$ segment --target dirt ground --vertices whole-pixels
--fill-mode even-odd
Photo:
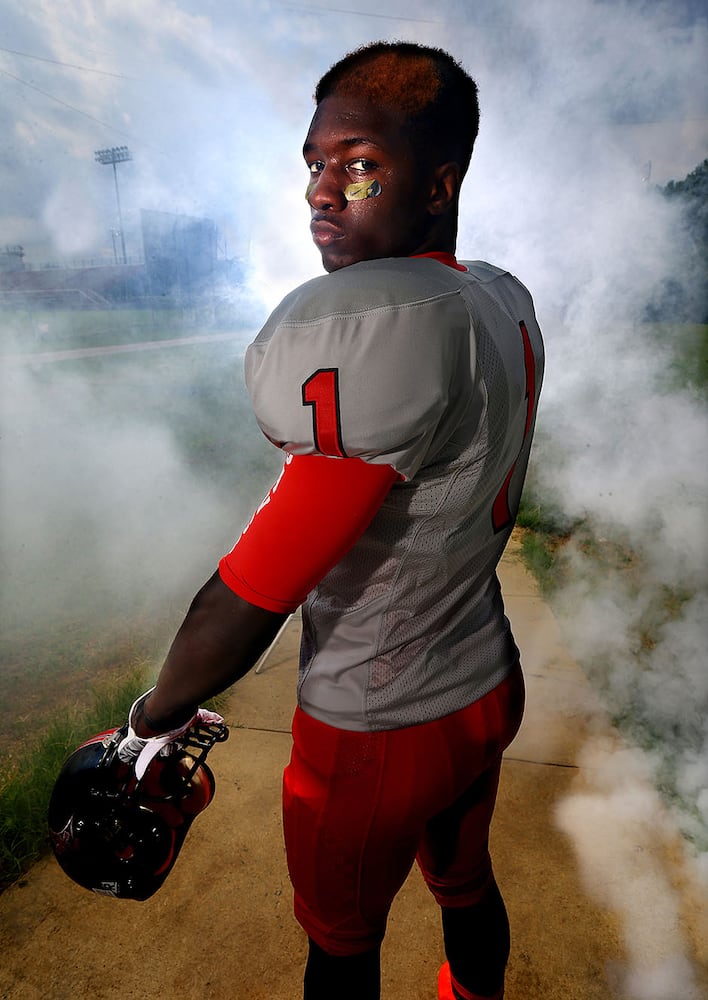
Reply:
[[[588,761],[587,746],[600,746],[614,761],[622,749],[582,674],[563,646],[555,620],[512,549],[501,567],[507,607],[524,660],[528,694],[526,722],[507,754],[491,839],[496,872],[508,906],[512,928],[512,951],[507,980],[506,1000],[696,1000],[708,997],[708,920],[705,897],[671,825],[649,788],[642,791],[644,811],[633,817],[626,807],[637,796]],[[225,715],[232,728],[229,742],[214,749],[209,760],[218,782],[215,800],[194,824],[172,874],[154,898],[142,903],[96,897],[68,881],[51,858],[41,863],[0,898],[0,999],[5,1000],[158,1000],[220,998],[227,1000],[298,1000],[306,942],[293,917],[280,823],[280,779],[289,754],[299,623],[294,619],[259,674],[251,674],[237,685]],[[436,1000],[436,974],[443,958],[437,909],[415,869],[394,904],[383,954],[383,1000]]]

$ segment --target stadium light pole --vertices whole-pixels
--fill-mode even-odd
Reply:
[[[123,263],[127,265],[127,260],[118,183],[116,164],[132,160],[132,156],[127,146],[121,146],[97,150],[94,155],[96,162],[105,165],[111,164],[113,168],[114,179],[119,221],[119,228],[121,240]]]

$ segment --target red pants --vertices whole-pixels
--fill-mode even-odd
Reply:
[[[487,839],[496,798],[502,753],[517,733],[523,713],[524,683],[518,665],[509,678],[479,701],[442,719],[405,729],[366,733],[340,730],[319,722],[297,708],[293,723],[293,752],[284,774],[283,807],[287,858],[295,895],[295,915],[307,934],[325,951],[333,955],[352,955],[375,948],[383,938],[390,905],[416,860],[437,902],[445,906],[470,906],[478,900],[493,877]]]

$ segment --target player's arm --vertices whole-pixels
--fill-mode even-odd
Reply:
[[[217,571],[197,593],[167,655],[154,690],[138,707],[138,713],[133,723],[137,735],[144,738],[175,729],[191,719],[202,702],[226,689],[246,673],[270,644],[287,615],[266,610],[249,603],[226,586]]]
[[[190,720],[200,703],[231,685],[249,670],[272,641],[286,617],[302,603],[309,592],[350,549],[367,528],[398,475],[390,466],[369,464],[357,459],[337,459],[308,455],[288,459],[280,477],[231,552],[221,560],[219,568],[194,599],[169,652],[154,690],[139,706],[132,721],[137,736],[145,738],[177,727]]]

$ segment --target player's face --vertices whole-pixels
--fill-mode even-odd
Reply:
[[[314,241],[321,253],[325,269],[330,272],[360,261],[395,256],[407,256],[423,250],[430,217],[426,208],[429,186],[426,171],[422,170],[404,130],[404,121],[395,112],[334,93],[320,103],[312,121],[303,151],[310,174],[307,198],[311,208],[311,229]]]

